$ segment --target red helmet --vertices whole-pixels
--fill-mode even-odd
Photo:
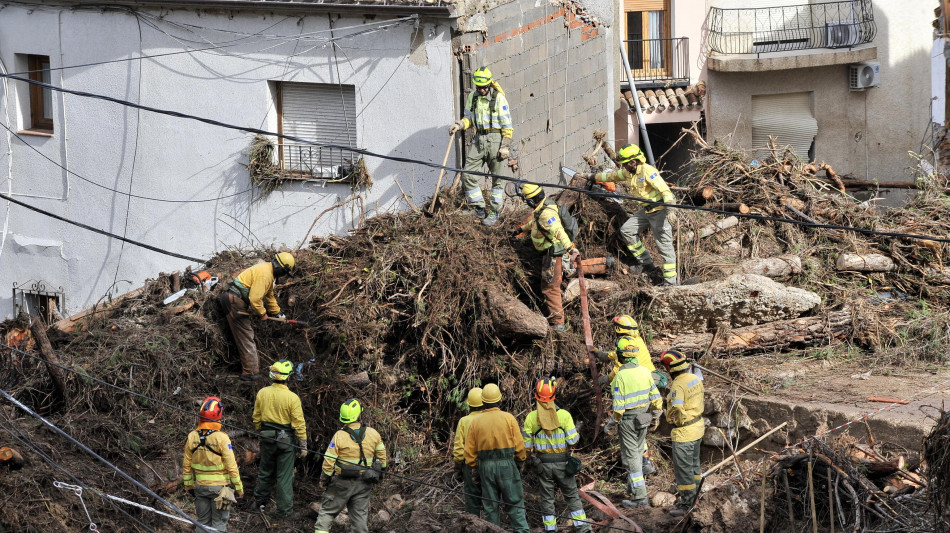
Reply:
[[[201,421],[209,421],[214,422],[219,421],[222,417],[223,412],[220,398],[213,396],[206,398],[203,402],[199,414]]]
[[[664,352],[660,355],[660,361],[669,372],[678,372],[688,368],[689,364],[685,357],[676,350],[671,349]]]
[[[535,397],[538,401],[545,402],[549,402],[554,400],[556,395],[556,380],[552,377],[546,377],[538,380],[535,389]]]

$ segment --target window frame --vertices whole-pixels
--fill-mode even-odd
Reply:
[[[52,118],[52,93],[51,89],[31,83],[29,90],[30,130],[49,133],[54,132],[54,122]],[[27,60],[30,80],[49,84],[51,80],[50,56],[32,55],[27,55]],[[45,117],[48,110],[50,118]]]

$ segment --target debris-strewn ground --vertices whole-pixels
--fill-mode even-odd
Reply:
[[[532,340],[502,335],[493,319],[488,291],[507,294],[539,314],[537,257],[526,243],[510,244],[501,228],[487,229],[456,209],[444,208],[431,217],[414,211],[371,219],[349,236],[320,239],[297,253],[298,277],[279,286],[279,302],[290,317],[309,322],[308,328],[268,322],[254,325],[263,366],[283,357],[304,365],[291,386],[302,397],[312,447],[321,452],[337,426],[338,405],[350,396],[364,401],[366,422],[380,431],[390,450],[400,450],[404,463],[374,492],[372,531],[491,531],[489,526],[458,513],[460,483],[451,476],[450,439],[469,386],[497,380],[505,396],[502,406],[522,419],[533,406],[530,391],[534,379],[549,372],[563,379],[558,404],[573,413],[582,435],[583,481],[619,503],[624,476],[615,439],[602,435],[593,442],[596,406],[576,299],[567,306],[569,333]],[[193,510],[180,487],[182,445],[204,396],[220,395],[248,491],[255,485],[257,440],[239,428],[250,429],[254,394],[263,383],[238,382],[239,366],[213,302],[229,278],[273,250],[222,253],[207,266],[222,282],[209,293],[192,292],[168,308],[160,304],[172,291],[169,275],[159,275],[138,295],[94,315],[71,334],[49,329],[51,344],[68,369],[65,397],[58,395],[43,364],[21,353],[5,351],[0,359],[0,387],[175,504]],[[946,362],[949,336],[946,243],[863,235],[840,230],[814,229],[768,220],[740,220],[736,226],[706,237],[684,238],[724,215],[681,210],[677,227],[682,279],[700,283],[734,273],[743,260],[789,254],[800,257],[802,269],[777,281],[819,294],[822,303],[803,318],[820,318],[848,308],[847,328],[827,338],[791,339],[766,349],[711,348],[703,363],[760,390],[777,387],[728,362],[738,356],[822,358],[833,367],[843,361],[869,369],[932,368]],[[906,208],[883,211],[843,193],[836,182],[806,168],[785,152],[753,165],[748,157],[720,146],[698,146],[691,181],[677,184],[681,201],[708,206],[745,203],[753,214],[899,232],[947,236],[947,179],[921,175],[921,191]],[[152,507],[165,508],[20,410],[3,401],[0,408],[0,444],[17,446],[29,462],[21,472],[0,474],[0,531],[73,531],[90,525],[77,495],[52,486],[55,480],[79,484]],[[722,483],[731,473],[709,478],[712,485],[690,520],[673,520],[659,508],[630,514],[647,530],[745,531],[757,528],[761,488]],[[627,312],[639,320],[650,345],[677,345],[654,321],[657,305],[675,297],[676,289],[653,289],[644,277],[631,277],[624,266],[606,276],[620,287],[590,299],[595,344],[602,349],[612,345],[611,316]],[[87,489],[82,498],[101,531],[147,531],[113,507],[118,506],[155,531],[186,531],[187,525],[106,499]],[[618,219],[589,198],[574,205],[581,227],[579,242],[586,256],[619,255]],[[294,502],[301,518],[272,525],[272,531],[311,531],[314,517],[306,514],[318,497],[319,457],[314,454],[298,464]],[[896,264],[891,272],[841,272],[834,265],[842,252],[883,254]],[[650,480],[651,496],[668,491],[672,473],[663,429],[650,442],[661,473]],[[709,398],[706,416],[727,434],[740,420],[725,402]],[[3,324],[4,342],[37,355],[23,321]],[[260,514],[233,512],[230,531],[264,531]],[[523,205],[513,205],[499,226],[510,227],[528,215]],[[769,514],[785,502],[771,475],[767,502]],[[741,435],[751,440],[770,428],[749,423]],[[538,508],[530,472],[526,479],[529,508]],[[735,325],[726,319],[709,327],[726,336]],[[89,377],[144,395],[131,396]],[[40,456],[40,452],[69,472],[60,471]],[[529,512],[529,522],[539,528],[540,517]],[[709,199],[700,194],[706,185],[714,187]],[[608,518],[592,508],[589,515],[598,520]],[[448,197],[443,205],[458,205],[458,197]]]

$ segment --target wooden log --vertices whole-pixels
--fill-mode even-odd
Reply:
[[[925,278],[928,282],[933,283],[950,284],[950,267],[925,267],[924,269]]]
[[[548,323],[545,317],[529,308],[515,297],[492,288],[485,290],[484,297],[484,302],[487,313],[491,319],[496,334],[500,337],[508,339],[533,338],[544,338],[548,332]]]
[[[807,317],[778,321],[733,329],[723,339],[710,349],[711,354],[733,355],[773,350],[794,346],[807,346],[823,344],[844,338],[853,328],[851,310],[832,311],[824,316]],[[671,340],[655,338],[649,345],[650,353],[659,353],[674,347],[682,353],[701,353],[709,344],[712,333],[680,335]]]
[[[179,271],[175,271],[170,275],[171,283],[171,292],[174,293],[178,292],[181,288],[180,283],[181,285],[181,275]]]
[[[600,297],[609,294],[618,292],[622,290],[622,286],[618,283],[613,281],[597,279],[585,279],[587,287],[588,295],[592,297]],[[576,299],[580,296],[580,289],[578,279],[572,279],[564,291],[562,297],[562,303],[566,305]]]
[[[706,204],[705,207],[722,211],[736,212],[737,213],[747,214],[750,212],[750,208],[746,204],[742,203],[715,203],[713,204]]]
[[[53,381],[55,387],[61,398],[66,399],[65,376],[65,372],[61,367],[62,363],[54,351],[46,333],[46,326],[40,317],[34,317],[30,324],[30,329],[42,356],[46,361],[45,365]]]
[[[698,237],[703,238],[707,237],[738,225],[738,217],[731,216],[726,218],[705,226],[699,230]],[[692,240],[695,236],[694,232],[690,231],[684,237],[686,241]]]
[[[196,301],[192,300],[186,303],[170,308],[170,312],[175,315],[177,315],[189,310],[196,305]]]
[[[805,202],[797,198],[791,197],[782,197],[781,200],[782,205],[786,206],[791,207],[799,211],[805,211]]]
[[[842,254],[838,256],[835,265],[836,269],[841,271],[880,272],[888,272],[893,270],[895,266],[893,260],[886,256],[878,254]]]
[[[755,258],[743,261],[733,270],[740,273],[751,274],[755,274],[773,278],[781,277],[799,273],[802,271],[802,265],[800,257],[793,255],[785,255],[769,258]]]
[[[705,205],[707,201],[713,197],[715,193],[715,188],[712,186],[705,186],[700,189],[692,190],[688,194],[693,203],[700,206]]]
[[[126,300],[141,295],[146,288],[142,287],[118,297],[104,304],[95,306],[91,308],[76,314],[66,319],[55,322],[51,326],[65,333],[70,333],[74,331],[78,328],[85,327],[91,319],[97,315],[102,315],[107,314],[113,310]]]
[[[352,386],[357,387],[364,387],[370,385],[371,381],[366,370],[360,372],[348,375],[343,378],[343,381]]]
[[[763,440],[784,427],[789,423],[787,421],[782,423],[756,439],[735,453],[734,456],[724,460],[702,473],[702,477],[704,478],[713,473],[731,461],[736,457],[747,451],[754,446]]]

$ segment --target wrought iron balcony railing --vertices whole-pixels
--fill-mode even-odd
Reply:
[[[792,5],[780,7],[746,8],[731,9],[711,8],[707,16],[706,26],[708,31],[707,42],[710,50],[723,54],[752,54],[796,50],[851,47],[872,42],[877,32],[871,0],[849,0],[843,1]]]
[[[346,149],[325,147],[306,144],[285,143],[278,145],[278,154],[281,164],[281,169],[286,177],[300,179],[311,179],[337,181],[348,181],[352,175],[356,164],[362,156],[358,153]]]
[[[644,83],[689,82],[689,41],[687,37],[678,38],[664,38],[633,40],[624,40],[627,50],[627,54],[632,74],[637,84]],[[627,83],[627,75],[625,69],[621,69],[621,83]]]

